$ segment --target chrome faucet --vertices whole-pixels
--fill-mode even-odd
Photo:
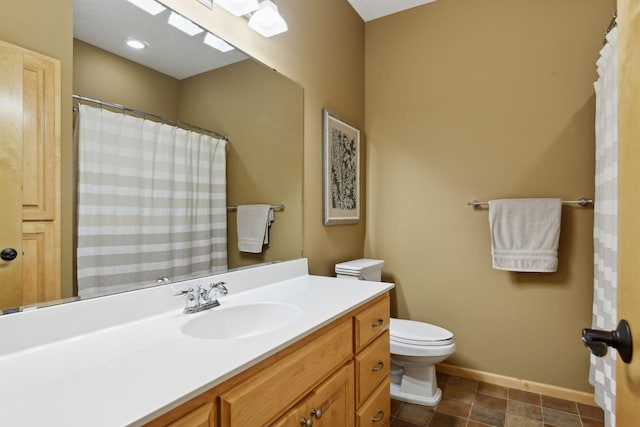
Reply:
[[[190,314],[199,312],[219,306],[220,304],[217,298],[218,295],[225,295],[228,293],[228,289],[224,286],[225,282],[210,283],[209,289],[198,286],[197,290],[190,288],[176,293],[175,296],[179,296],[186,295],[186,304],[183,312],[186,314]]]

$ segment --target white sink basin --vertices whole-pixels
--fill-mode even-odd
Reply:
[[[182,332],[189,336],[206,339],[232,339],[249,337],[268,333],[292,324],[302,316],[302,311],[299,307],[289,304],[264,302],[266,303],[255,303],[236,306],[214,308],[187,322],[182,328]]]

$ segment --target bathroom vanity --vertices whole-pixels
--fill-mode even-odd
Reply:
[[[115,426],[125,425],[174,426],[385,426],[389,424],[389,292],[393,284],[310,276],[304,259],[217,275],[214,281],[225,281],[230,293],[219,298],[221,306],[195,314],[183,314],[184,300],[173,295],[189,288],[209,285],[213,278],[205,278],[0,317],[0,379],[0,412],[6,425]],[[41,324],[50,326],[43,332]]]

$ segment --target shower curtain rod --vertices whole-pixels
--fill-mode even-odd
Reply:
[[[228,135],[207,129],[184,122],[171,119],[158,115],[127,107],[127,106],[94,99],[79,95],[74,94],[72,96],[75,100],[98,104],[102,107],[104,106],[130,112],[147,117],[152,117],[159,120],[164,123],[175,125],[179,127],[187,127],[193,130],[196,130],[202,133],[206,133],[227,141],[229,141]],[[78,110],[74,106],[74,112]]]

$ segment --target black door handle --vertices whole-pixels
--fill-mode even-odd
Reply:
[[[615,331],[604,331],[592,329],[583,329],[582,334],[582,339],[585,346],[589,348],[590,352],[596,356],[601,357],[606,355],[609,346],[617,349],[621,358],[625,363],[629,363],[632,359],[633,349],[631,333],[628,321],[621,319]]]
[[[16,250],[13,248],[6,248],[1,250],[0,253],[0,257],[1,259],[6,261],[10,261],[16,258],[18,254]]]

